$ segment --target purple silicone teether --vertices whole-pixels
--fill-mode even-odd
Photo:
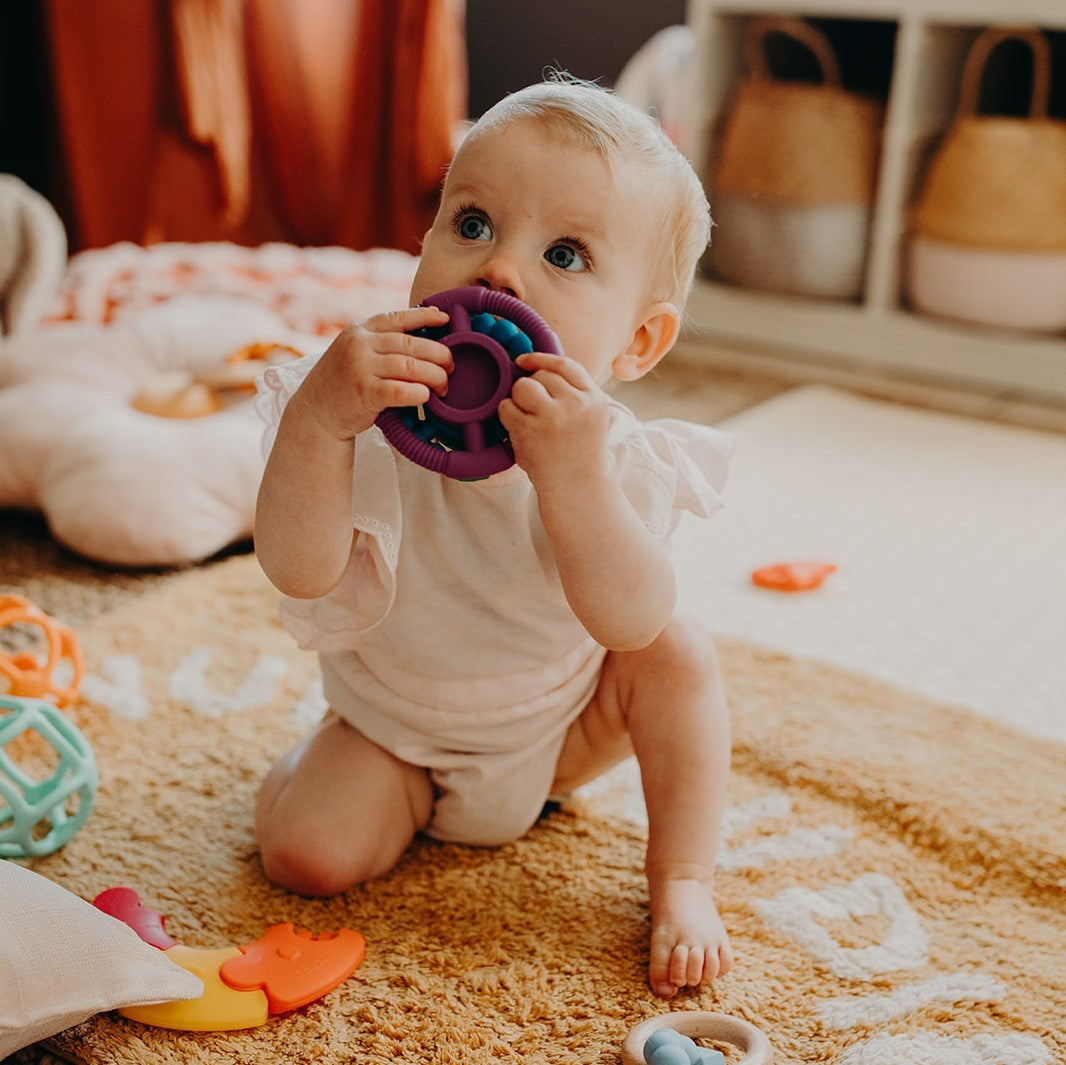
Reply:
[[[426,469],[459,479],[480,479],[511,467],[515,456],[496,413],[500,401],[510,394],[514,381],[524,373],[513,363],[516,355],[532,350],[561,354],[563,349],[554,333],[533,309],[509,294],[481,287],[459,287],[430,296],[421,303],[447,312],[451,318],[445,329],[424,331],[451,349],[455,366],[449,378],[447,395],[443,398],[433,394],[423,408],[390,408],[379,415],[376,422],[388,440],[404,456]]]

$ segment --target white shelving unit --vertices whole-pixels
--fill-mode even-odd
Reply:
[[[1012,393],[1061,404],[1066,402],[1066,334],[1044,335],[990,329],[923,316],[906,305],[903,278],[907,220],[926,162],[957,111],[962,68],[972,43],[983,29],[997,25],[1034,25],[1060,38],[1066,30],[1066,0],[805,0],[780,6],[768,0],[690,0],[687,17],[696,37],[697,72],[690,138],[692,160],[702,169],[714,213],[714,188],[706,161],[712,157],[716,132],[735,83],[743,77],[742,38],[746,22],[757,15],[789,15],[803,18],[876,22],[892,43],[892,67],[886,93],[884,129],[864,288],[859,301],[843,302],[771,295],[724,284],[703,275],[696,285],[687,311],[697,334],[737,349],[763,350],[790,360],[829,364],[846,369],[887,373],[976,390]],[[1052,75],[1066,80],[1066,70],[1061,63]]]

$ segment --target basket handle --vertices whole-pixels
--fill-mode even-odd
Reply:
[[[1033,58],[1033,79],[1029,116],[1034,119],[1046,117],[1050,90],[1050,47],[1047,37],[1039,30],[1026,27],[995,27],[986,30],[977,37],[967,57],[963,72],[959,109],[960,115],[976,114],[978,108],[981,85],[987,62],[994,48],[1005,40],[1018,40],[1030,46]]]
[[[827,38],[811,24],[803,19],[784,17],[755,17],[748,23],[745,34],[744,53],[746,64],[755,79],[771,79],[773,75],[769,68],[765,45],[766,38],[771,34],[777,33],[792,38],[810,49],[819,65],[825,83],[834,86],[840,86],[840,71],[836,56]]]

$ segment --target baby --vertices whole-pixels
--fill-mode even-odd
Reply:
[[[319,651],[328,712],[321,723],[268,773],[257,803],[257,832],[267,877],[302,895],[332,895],[390,870],[418,832],[443,840],[490,846],[517,839],[534,824],[549,796],[565,794],[636,753],[649,817],[646,863],[651,921],[649,986],[662,997],[728,972],[733,958],[714,898],[715,858],[730,759],[728,716],[712,642],[693,623],[678,616],[669,538],[683,510],[705,517],[715,510],[729,452],[728,438],[711,429],[676,421],[642,422],[604,391],[611,380],[634,381],[655,367],[677,339],[684,301],[711,229],[705,195],[693,170],[650,118],[595,85],[557,79],[512,94],[478,120],[455,155],[413,284],[411,303],[456,286],[483,286],[516,296],[541,314],[560,339],[565,355],[531,352],[517,358],[525,372],[497,412],[514,448],[515,467],[478,482],[455,481],[423,469],[395,453],[373,423],[387,407],[419,405],[447,391],[452,354],[444,344],[410,332],[448,322],[435,308],[399,309],[346,328],[319,358],[270,369],[260,387],[275,432],[256,513],[255,542],[261,566],[286,599],[282,618],[301,646]]]

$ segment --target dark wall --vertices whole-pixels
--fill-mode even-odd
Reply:
[[[613,84],[629,57],[660,28],[685,22],[685,0],[467,0],[467,37],[469,56],[469,112],[475,118],[505,94],[542,79],[544,68],[553,66],[589,80],[601,79],[604,84]]]
[[[52,134],[54,120],[45,40],[44,5],[40,0],[0,0],[0,173],[15,174],[49,198],[54,199],[57,194],[55,146]]]

